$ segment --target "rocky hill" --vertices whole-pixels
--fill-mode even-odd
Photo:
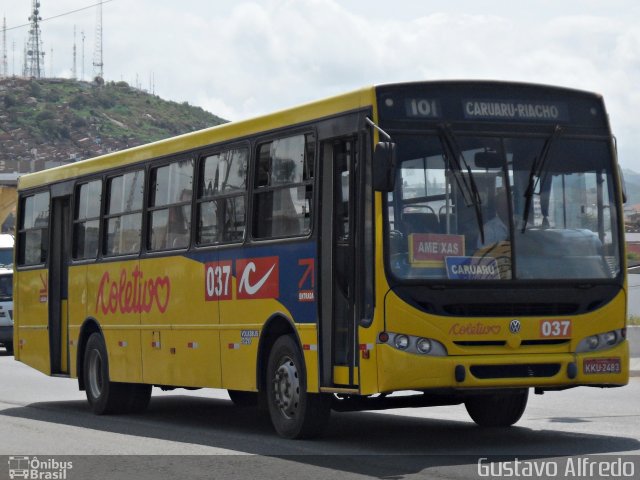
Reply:
[[[197,107],[164,100],[159,97],[131,87],[125,82],[92,83],[63,79],[29,79],[7,78],[0,80],[0,173],[27,172],[75,161],[185,133],[216,125],[227,121]]]

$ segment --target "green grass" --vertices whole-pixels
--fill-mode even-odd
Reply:
[[[629,315],[628,318],[628,325],[633,326],[640,326],[640,316],[634,315]]]

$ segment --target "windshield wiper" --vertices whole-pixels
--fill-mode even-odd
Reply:
[[[547,177],[547,173],[544,169],[552,143],[559,137],[562,132],[562,127],[556,123],[553,133],[547,138],[539,155],[533,161],[529,175],[527,184],[527,188],[524,194],[525,199],[525,203],[523,215],[523,223],[521,232],[525,233],[526,227],[528,222],[533,196],[538,185],[542,188]],[[536,176],[537,180],[533,181]]]
[[[476,216],[479,228],[481,242],[484,243],[484,225],[481,206],[481,198],[471,170],[462,153],[457,143],[454,135],[449,125],[443,123],[440,128],[446,149],[448,162],[457,185],[462,193],[463,198],[467,207],[473,206]],[[465,168],[468,176],[466,177],[464,172]]]

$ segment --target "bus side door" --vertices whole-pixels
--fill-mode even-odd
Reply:
[[[356,286],[355,215],[357,204],[355,173],[358,140],[356,135],[342,138],[327,140],[322,142],[321,154],[322,176],[321,242],[319,263],[321,275],[321,322],[320,326],[321,346],[321,386],[355,388],[358,384],[356,346]]]
[[[55,197],[55,188],[52,192],[50,231],[50,257],[48,279],[49,318],[48,323],[52,374],[68,374],[70,365],[68,342],[68,275],[70,252],[70,195]]]

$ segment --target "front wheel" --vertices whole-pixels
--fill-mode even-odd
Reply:
[[[293,337],[286,335],[277,339],[273,346],[269,356],[267,371],[267,401],[272,424],[279,435],[286,438],[310,438],[320,435],[327,426],[330,414],[331,397],[323,394],[312,394],[307,392],[305,368],[301,353]]]
[[[521,417],[526,407],[528,398],[528,389],[512,391],[498,394],[480,395],[468,398],[465,402],[465,406],[469,414],[475,423],[482,427],[507,427],[516,423]]]
[[[14,355],[14,349],[13,342],[7,342],[4,344],[7,354],[10,355]]]

